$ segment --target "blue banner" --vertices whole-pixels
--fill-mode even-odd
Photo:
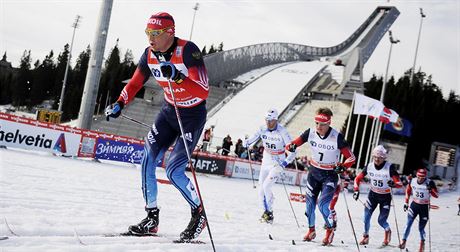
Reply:
[[[143,149],[144,149],[143,145],[138,144],[134,144],[120,141],[110,140],[99,138],[97,140],[95,158],[99,159],[108,160],[118,161],[132,163],[140,164],[143,156]]]
[[[385,124],[384,129],[393,133],[404,136],[409,137],[411,136],[412,127],[412,123],[409,120],[399,117],[397,121],[395,123],[391,123]]]

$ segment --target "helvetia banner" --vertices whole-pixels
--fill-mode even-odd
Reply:
[[[40,127],[40,125],[34,125],[36,121],[16,117],[15,120],[0,120],[0,146],[42,151],[43,151],[72,156],[76,156],[78,152],[81,136],[80,134],[65,131],[62,126],[57,126],[53,128],[49,127]],[[8,119],[11,119],[15,117],[8,117]]]

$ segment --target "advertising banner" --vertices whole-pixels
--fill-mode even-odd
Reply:
[[[233,168],[232,177],[239,178],[252,179],[251,172],[251,167],[252,165],[253,176],[254,180],[258,180],[259,175],[260,171],[260,163],[255,163],[253,162],[249,163],[249,161],[238,161],[236,159]]]
[[[51,125],[34,120],[0,113],[0,146],[42,151],[71,156],[75,156],[77,155],[80,143],[81,136],[82,135],[66,131],[66,127],[58,125]]]
[[[226,164],[227,161],[224,159],[219,159],[215,157],[202,155],[193,155],[192,158],[192,164],[195,169],[196,172],[211,174],[219,175],[223,175],[225,174]]]
[[[144,148],[142,144],[138,143],[132,143],[110,139],[98,138],[96,142],[95,158],[99,159],[117,161],[140,164],[143,157],[144,151],[143,153]]]
[[[286,169],[285,168],[284,173],[283,171],[280,179],[278,179],[277,183],[281,184],[284,180],[284,184],[289,185],[295,185],[297,180],[298,173],[296,170]]]

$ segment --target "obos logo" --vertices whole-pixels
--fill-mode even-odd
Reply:
[[[313,147],[316,147],[317,145],[318,144],[314,141],[310,141],[310,145]]]

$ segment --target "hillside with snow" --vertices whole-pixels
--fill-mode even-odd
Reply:
[[[145,217],[144,206],[141,190],[141,180],[139,167],[120,163],[99,163],[91,161],[67,158],[42,153],[10,149],[0,149],[0,237],[8,238],[0,241],[0,252],[36,251],[109,251],[113,252],[136,251],[213,251],[207,229],[198,239],[207,244],[176,244],[172,242],[186,226],[190,218],[189,206],[173,186],[159,183],[160,228],[158,237],[107,237],[103,235],[123,232],[130,225]],[[209,220],[216,251],[357,251],[342,194],[336,206],[339,220],[333,246],[323,248],[320,243],[324,235],[323,223],[317,211],[317,228],[318,236],[314,242],[301,242],[306,229],[305,203],[291,202],[301,227],[298,228],[286,196],[286,192],[282,184],[274,185],[275,200],[274,210],[274,225],[263,224],[258,221],[262,212],[257,200],[257,189],[253,189],[250,180],[198,174],[198,180]],[[460,218],[457,214],[457,191],[443,194],[432,202],[440,208],[431,211],[431,231],[432,251],[458,251],[460,243]],[[388,219],[393,231],[392,246],[379,250],[383,237],[383,231],[377,224],[377,209],[372,219],[369,245],[360,251],[401,251],[396,247],[398,239],[393,209]],[[353,200],[350,193],[345,193],[359,240],[363,230],[363,205]],[[403,232],[407,214],[402,209],[404,196],[396,195],[395,200],[399,233]],[[415,221],[408,242],[408,251],[414,251],[418,248],[419,236]],[[157,169],[157,178],[166,179],[164,169]],[[298,187],[286,186],[287,192],[300,192]],[[274,240],[268,239],[270,233]],[[368,195],[361,195],[363,200]],[[427,225],[427,239],[429,233]]]

